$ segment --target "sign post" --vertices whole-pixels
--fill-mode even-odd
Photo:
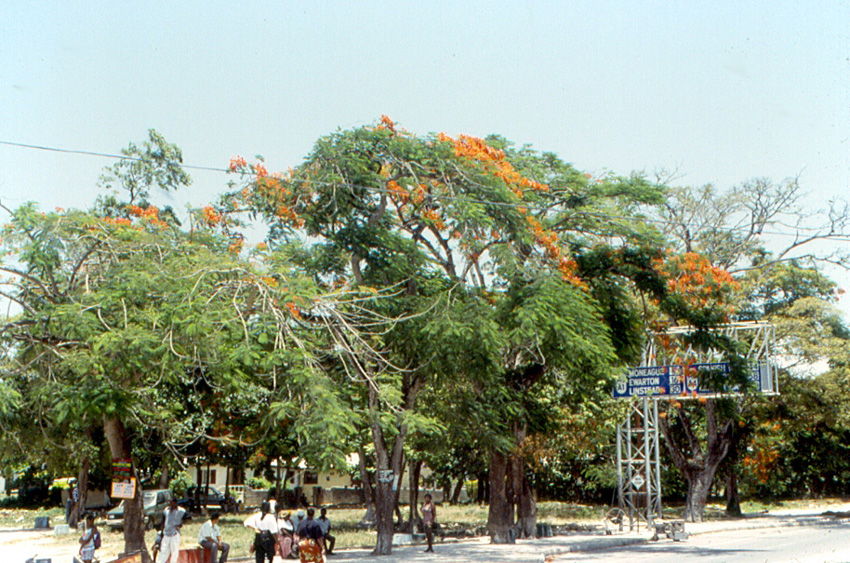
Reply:
[[[670,340],[694,332],[694,327],[674,327],[663,332],[650,335],[644,350],[643,365],[632,368],[616,382],[612,394],[614,398],[630,400],[629,416],[617,427],[618,506],[628,514],[631,529],[641,519],[651,526],[655,518],[662,518],[658,400],[679,400],[737,396],[749,391],[769,395],[779,394],[777,372],[772,362],[773,325],[762,322],[743,322],[720,326],[716,331],[733,340],[746,344],[749,349],[745,356],[749,362],[747,390],[736,384],[724,381],[732,370],[729,363],[722,361],[723,355],[714,350],[696,350],[688,345],[669,347]]]

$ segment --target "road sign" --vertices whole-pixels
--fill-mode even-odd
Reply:
[[[616,382],[613,392],[613,398],[648,397],[658,397],[663,398],[712,396],[722,393],[729,394],[742,392],[739,385],[730,385],[720,389],[712,387],[708,374],[728,374],[732,370],[728,362],[714,362],[685,365],[644,366],[631,368],[625,376]],[[766,362],[751,362],[749,378],[757,392],[766,393],[776,393],[773,372],[774,368]]]
[[[641,489],[645,483],[645,479],[639,474],[635,474],[631,479],[631,483],[635,489]]]

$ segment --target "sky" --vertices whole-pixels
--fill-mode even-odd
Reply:
[[[850,2],[645,1],[283,2],[99,2],[3,0],[0,4],[0,141],[114,153],[154,128],[182,148],[186,164],[224,168],[233,155],[264,155],[270,170],[284,170],[301,162],[319,135],[375,122],[384,113],[412,132],[485,135],[492,133],[557,154],[587,173],[675,170],[678,185],[713,184],[723,190],[756,176],[778,181],[799,175],[812,213],[849,193],[850,183]],[[96,180],[109,159],[0,145],[0,202],[10,208],[34,200],[45,209],[89,206],[98,192]],[[194,186],[173,201],[179,206],[209,204],[225,189],[226,174],[192,171]]]

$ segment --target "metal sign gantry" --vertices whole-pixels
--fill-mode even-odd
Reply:
[[[618,506],[628,515],[630,530],[642,520],[648,525],[663,517],[662,496],[660,476],[660,435],[658,423],[658,400],[671,398],[671,366],[720,365],[723,357],[719,350],[698,350],[690,346],[659,346],[660,342],[686,335],[694,331],[694,327],[682,326],[651,334],[643,353],[642,365],[631,370],[630,375],[645,380],[632,385],[621,380],[613,392],[614,397],[629,399],[629,413],[624,422],[618,425],[616,446],[617,450]],[[739,322],[720,326],[715,330],[734,340],[748,345],[745,355],[753,367],[752,381],[757,392],[764,394],[778,394],[777,370],[772,361],[774,326],[765,322]],[[710,390],[699,392],[699,382],[686,381],[683,369],[680,382],[686,388],[694,387],[692,394],[684,393],[678,399],[741,395],[740,391],[715,392]],[[645,384],[648,376],[659,376],[658,385],[653,392],[654,381]],[[667,376],[665,385],[661,384],[663,374]]]
[[[660,462],[658,420],[658,401],[644,397],[638,401],[630,401],[630,411],[624,422],[618,425],[616,446],[617,450],[618,504],[629,518],[629,528],[638,527],[641,519],[651,526],[654,519],[662,517],[662,505],[660,477]]]

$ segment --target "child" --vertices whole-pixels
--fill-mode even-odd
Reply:
[[[95,550],[101,546],[101,538],[100,533],[95,524],[95,519],[94,514],[90,513],[85,516],[86,529],[79,541],[80,545],[80,549],[79,553],[83,563],[91,563],[94,558]]]
[[[157,531],[152,548],[152,561],[156,562],[160,550],[163,537],[163,527],[161,524],[156,526],[156,531]]]

